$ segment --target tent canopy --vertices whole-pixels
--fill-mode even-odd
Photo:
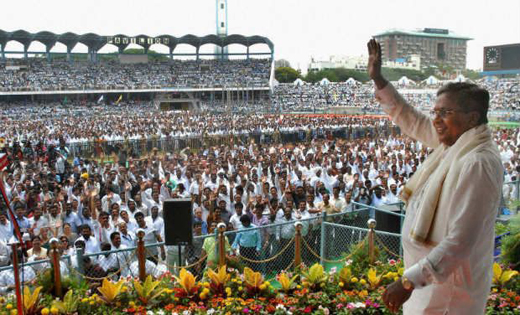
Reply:
[[[351,77],[347,79],[346,82],[347,84],[351,85],[355,85],[359,82],[358,81]]]
[[[432,85],[437,84],[441,81],[434,76],[432,75],[430,76],[426,79],[422,82],[424,82],[428,85]]]
[[[293,83],[293,85],[298,86],[300,86],[304,84],[303,80],[302,80],[300,78],[296,79]]]
[[[405,76],[401,77],[398,81],[398,84],[401,85],[415,85],[415,82],[411,80]]]
[[[327,78],[323,78],[320,82],[320,85],[326,85],[330,84],[330,82]]]

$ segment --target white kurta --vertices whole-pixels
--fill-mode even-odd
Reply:
[[[425,185],[419,187],[409,200],[402,232],[405,269],[404,275],[414,283],[415,287],[410,299],[404,304],[404,314],[483,314],[491,284],[494,241],[494,224],[498,209],[503,178],[503,172],[499,154],[495,144],[489,145],[484,149],[469,153],[464,157],[464,163],[454,189],[450,191],[442,189],[431,233],[440,236],[441,241],[436,244],[426,245],[413,241],[408,235],[416,219],[417,210]],[[376,92],[376,96],[383,105],[383,109],[401,129],[404,133],[430,147],[435,148],[440,144],[431,120],[405,102],[392,85],[388,84],[385,88]]]

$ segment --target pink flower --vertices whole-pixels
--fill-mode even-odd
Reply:
[[[393,259],[391,259],[388,261],[389,265],[394,266],[396,263],[397,262]]]
[[[246,308],[244,309],[243,310],[244,313],[248,313],[251,311],[247,308]]]

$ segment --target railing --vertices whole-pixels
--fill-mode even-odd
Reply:
[[[95,158],[117,154],[123,149],[133,156],[143,156],[151,152],[155,149],[162,152],[177,152],[187,147],[191,149],[198,150],[207,147],[225,145],[230,145],[233,143],[241,143],[248,144],[252,139],[257,143],[291,143],[309,141],[314,138],[323,138],[330,137],[338,139],[355,140],[365,138],[373,139],[381,136],[386,137],[400,133],[399,127],[390,126],[386,127],[357,127],[325,128],[320,131],[312,129],[309,135],[304,129],[291,132],[268,133],[253,132],[246,134],[208,135],[180,137],[159,137],[143,139],[135,139],[115,141],[99,141],[77,142],[68,144],[72,157]]]
[[[402,253],[399,234],[379,230],[374,226],[366,228],[371,209],[359,206],[355,211],[329,215],[325,214],[300,220],[295,220],[234,231],[225,231],[225,225],[212,234],[194,237],[192,244],[187,246],[167,246],[163,243],[147,244],[140,237],[135,247],[123,248],[95,253],[84,253],[82,249],[77,249],[73,256],[56,257],[53,251],[50,255],[51,259],[24,263],[24,274],[31,277],[23,280],[27,283],[33,283],[46,272],[48,277],[60,277],[53,282],[58,283],[64,277],[72,277],[91,284],[101,283],[103,279],[117,280],[122,277],[143,278],[149,275],[159,277],[168,272],[174,274],[179,272],[181,268],[189,269],[193,274],[202,275],[205,268],[226,264],[237,269],[247,266],[265,275],[268,280],[278,272],[320,262],[329,268],[345,262],[354,255],[362,255],[382,259],[398,258]],[[261,237],[260,249],[240,247],[236,240],[240,233],[255,232]],[[59,273],[52,267],[54,257],[60,261]],[[0,271],[12,270],[12,266],[0,267]],[[375,216],[379,215],[379,209],[375,208]]]
[[[145,244],[141,236],[134,247],[85,254],[82,249],[76,250],[73,256],[60,256],[56,251],[50,250],[50,259],[28,262],[19,266],[25,284],[35,283],[40,277],[49,277],[59,284],[63,277],[72,277],[95,285],[106,279],[116,280],[122,277],[139,278],[143,279],[148,275],[159,277],[167,273],[177,274],[182,267],[189,270],[195,275],[202,276],[204,270],[225,264],[239,270],[246,266],[263,274],[269,280],[281,271],[298,268],[303,264],[308,266],[318,262],[329,268],[341,265],[351,259],[366,259],[371,263],[381,260],[402,258],[401,228],[404,216],[403,205],[399,203],[382,207],[375,207],[353,202],[352,211],[333,214],[323,213],[315,217],[272,224],[235,231],[227,231],[223,223],[213,234],[194,236],[192,244],[185,246],[168,246],[163,243]],[[240,247],[237,241],[238,234],[257,232],[262,242],[253,248]],[[59,261],[59,272],[50,267],[55,265],[54,261]],[[0,271],[12,270],[13,266],[4,266]],[[4,287],[0,290],[5,292],[8,288]],[[518,182],[508,183],[518,186]]]

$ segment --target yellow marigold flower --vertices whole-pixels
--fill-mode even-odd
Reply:
[[[366,280],[364,279],[362,279],[359,281],[361,285],[365,285],[366,284]]]
[[[341,288],[344,287],[344,283],[343,282],[339,282],[339,285]]]
[[[211,285],[207,282],[204,282],[203,285],[204,287],[209,288],[210,286]]]
[[[259,287],[260,290],[265,290],[266,289],[266,285],[265,284],[261,284]]]
[[[7,304],[6,307],[7,310],[9,310],[13,308],[13,305],[11,304]]]
[[[10,313],[10,315],[17,315],[18,313],[17,309],[12,309]]]
[[[51,314],[55,315],[59,314],[59,310],[55,307],[53,305],[50,310]]]
[[[397,276],[393,278],[394,281],[398,281],[399,280],[399,276],[398,278]]]
[[[238,284],[242,284],[242,281],[240,280],[237,281]]]
[[[270,283],[269,281],[265,281],[264,283],[267,287],[268,285],[269,287]]]
[[[202,300],[206,299],[206,294],[203,292],[199,294],[200,299]]]
[[[90,300],[88,298],[84,298],[80,301],[83,303],[86,303]]]
[[[357,283],[358,281],[359,280],[355,277],[351,278],[351,280],[352,283]]]
[[[124,286],[123,286],[121,290],[123,293],[128,291],[128,287]]]
[[[134,301],[130,301],[129,304],[129,306],[133,308],[134,306],[135,308],[135,302]]]
[[[244,290],[243,289],[243,287],[241,286],[237,289],[240,291]]]
[[[95,305],[95,301],[90,301],[89,304],[91,305]]]
[[[48,308],[44,308],[41,310],[41,314],[44,315],[48,315],[50,312]]]
[[[297,285],[296,287],[297,289],[301,289],[301,285]]]

